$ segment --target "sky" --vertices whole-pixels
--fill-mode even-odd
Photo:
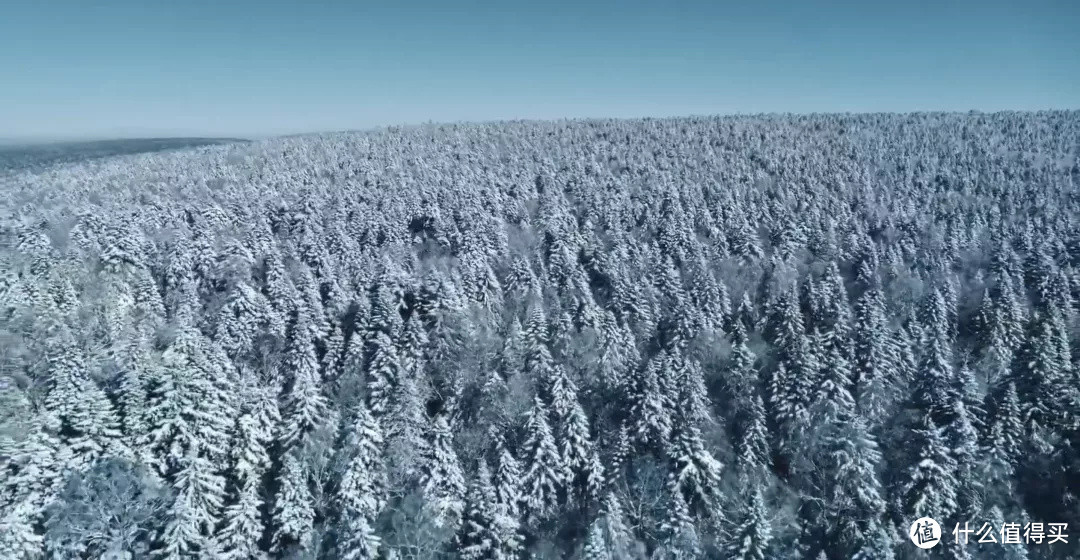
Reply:
[[[7,0],[0,11],[0,139],[69,139],[156,136],[262,136],[431,122],[725,114],[947,110],[1080,109],[1080,3],[1073,0],[904,0],[889,2],[874,0],[550,1],[270,0]]]

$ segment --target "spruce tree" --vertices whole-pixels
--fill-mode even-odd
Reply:
[[[660,522],[658,547],[653,556],[669,560],[689,560],[699,557],[701,550],[700,540],[688,506],[681,492],[671,480],[668,484],[666,490],[666,504],[664,516]]]
[[[434,418],[430,430],[429,454],[425,459],[425,469],[422,481],[425,503],[433,515],[437,523],[448,526],[455,526],[463,512],[466,485],[456,450],[453,445],[453,435],[445,415],[440,414]]]
[[[496,511],[500,515],[496,516],[499,539],[508,556],[513,557],[521,549],[520,522],[521,507],[525,504],[521,492],[522,476],[518,462],[505,446],[500,437],[495,448],[496,461],[496,470],[493,476],[493,483],[496,501]]]
[[[215,536],[217,547],[225,559],[237,559],[265,556],[259,549],[259,543],[265,530],[263,491],[263,477],[271,465],[269,447],[273,441],[273,428],[278,419],[276,402],[268,395],[256,394],[238,419],[235,442],[230,454],[232,461],[232,476],[235,486],[232,497],[224,510],[222,526]]]
[[[665,391],[660,377],[662,368],[666,365],[667,354],[661,354],[649,361],[637,378],[633,389],[631,406],[629,412],[632,424],[632,434],[636,442],[642,445],[662,449],[670,436],[672,424],[670,394]]]
[[[725,548],[725,554],[727,558],[739,560],[765,560],[770,557],[770,545],[772,538],[772,527],[760,487],[753,487],[746,492],[740,511],[738,524],[732,532],[730,539]]]
[[[502,515],[492,481],[491,474],[486,462],[481,458],[475,480],[471,483],[466,502],[466,506],[456,539],[455,546],[461,558],[467,560],[500,560],[507,557],[505,544],[501,542],[503,536],[498,529],[498,516]]]
[[[717,508],[723,464],[707,449],[699,429],[690,419],[683,417],[679,421],[673,435],[673,440],[668,447],[668,454],[671,465],[671,482],[682,494],[690,512],[715,516],[720,513]]]
[[[298,312],[296,322],[292,330],[290,341],[286,350],[285,367],[288,377],[288,385],[282,409],[283,425],[280,437],[281,444],[288,448],[302,444],[305,437],[319,426],[323,419],[327,408],[327,403],[321,391],[321,380],[315,348],[311,314],[306,307],[301,305]]]
[[[401,373],[401,368],[396,347],[390,335],[380,330],[375,333],[370,345],[372,349],[367,369],[367,402],[372,414],[381,421],[387,421],[393,405],[393,394]]]
[[[379,540],[374,531],[376,520],[387,500],[387,484],[382,446],[383,440],[380,426],[363,403],[354,404],[342,435],[341,460],[344,470],[337,482],[334,503],[340,533],[338,549],[342,556],[352,555],[357,558],[373,557],[379,546]]]
[[[878,478],[878,470],[882,460],[877,443],[866,422],[862,417],[856,416],[843,425],[837,425],[826,442],[827,453],[825,461],[831,489],[828,493],[830,524],[834,529],[832,541],[836,545],[832,552],[837,558],[869,554],[873,550],[887,558],[892,547],[886,522],[887,505],[885,493]]]
[[[1062,398],[1072,392],[1067,386],[1064,364],[1059,350],[1053,321],[1051,317],[1044,315],[1032,316],[1026,337],[1018,352],[1012,376],[1020,399],[1021,417],[1025,426],[1025,435],[1037,451],[1049,451],[1049,446],[1047,430],[1052,430],[1059,417]]]
[[[890,403],[890,389],[898,378],[895,366],[896,356],[890,344],[890,334],[885,313],[885,305],[883,297],[879,289],[874,285],[862,295],[856,306],[856,318],[853,336],[854,340],[853,385],[852,394],[858,412],[874,424],[882,421]]]
[[[924,516],[936,519],[949,519],[956,509],[958,481],[955,477],[956,467],[955,460],[947,444],[940,428],[936,426],[930,416],[925,416],[921,424],[913,430],[910,445],[914,454],[911,465],[901,474],[897,505],[903,519],[917,519]]]
[[[35,529],[35,519],[38,513],[29,501],[24,501],[4,510],[0,517],[0,557],[21,560],[32,560],[44,557],[44,539]]]
[[[275,554],[283,554],[295,549],[308,550],[312,543],[315,513],[306,470],[302,461],[295,452],[287,452],[284,457],[278,478],[278,489],[274,497],[272,514],[275,524],[272,535],[271,552]]]
[[[582,554],[582,560],[613,560],[607,544],[604,525],[601,518],[597,518],[591,523]]]
[[[553,510],[557,503],[559,493],[569,477],[569,472],[558,451],[548,420],[547,408],[537,396],[526,417],[525,428],[525,441],[522,445],[525,468],[522,477],[522,500],[528,515],[535,517],[544,517]]]
[[[1015,383],[1010,380],[1006,380],[986,396],[989,402],[987,406],[988,416],[983,443],[983,452],[986,458],[985,464],[994,480],[1010,480],[1017,463],[1022,457],[1024,430],[1021,407]]]
[[[153,554],[156,558],[177,559],[208,553],[217,548],[211,536],[223,503],[225,491],[225,479],[215,472],[214,464],[199,454],[198,446],[192,445],[177,463],[178,468],[173,480],[174,499],[167,513],[166,521],[159,534]]]

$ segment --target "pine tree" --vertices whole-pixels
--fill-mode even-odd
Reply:
[[[519,465],[517,461],[499,438],[496,446],[495,453],[497,460],[496,471],[493,478],[493,483],[496,501],[498,539],[508,557],[513,558],[521,548],[520,519],[521,508],[524,502],[520,487],[522,481]]]
[[[347,560],[379,560],[379,548],[382,542],[366,516],[355,512],[347,514],[344,524],[339,528],[343,540],[339,545],[340,552],[338,557]]]
[[[549,345],[549,329],[543,308],[538,299],[534,304],[528,320],[522,333],[522,343],[521,352],[523,371],[528,375],[549,384],[555,375],[553,371],[554,362]]]
[[[659,545],[653,557],[668,560],[690,560],[700,556],[701,549],[698,534],[693,522],[689,508],[681,492],[671,481],[667,486],[666,497],[666,514],[659,526]]]
[[[741,472],[749,480],[759,479],[769,473],[771,465],[771,453],[769,445],[769,436],[766,421],[766,414],[763,402],[759,394],[754,394],[737,418],[736,449],[737,463]]]
[[[920,337],[917,333],[917,325],[911,324],[904,328],[900,328],[896,333],[890,344],[892,354],[895,358],[895,365],[896,369],[894,383],[898,391],[909,388],[915,378],[917,369],[916,341]]]
[[[883,555],[892,548],[885,523],[886,501],[877,473],[882,459],[877,444],[864,419],[856,416],[833,431],[826,443],[826,463],[831,489],[828,493],[830,525],[835,528],[835,536],[832,540],[836,545],[833,555],[837,557],[856,556],[862,551],[864,555],[873,550]]]
[[[899,378],[895,368],[895,357],[889,342],[890,335],[885,314],[885,303],[880,290],[875,286],[864,293],[856,307],[856,319],[853,336],[855,341],[855,357],[853,365],[853,384],[852,395],[859,413],[873,424],[882,421],[890,402],[889,387]]]
[[[608,549],[602,518],[597,518],[590,526],[588,534],[584,548],[582,552],[582,560],[612,560],[612,556]]]
[[[957,389],[952,361],[952,350],[948,338],[948,328],[943,300],[939,292],[935,290],[929,300],[926,312],[929,321],[923,344],[925,348],[919,366],[913,396],[914,407],[921,413],[929,415],[936,425],[943,426],[952,421],[953,405],[962,398]]]
[[[945,428],[946,443],[950,446],[956,465],[955,475],[958,481],[958,506],[962,515],[968,518],[974,518],[982,509],[981,498],[984,483],[978,478],[977,468],[982,463],[979,446],[979,425],[981,421],[978,417],[979,411],[970,409],[968,403],[975,404],[975,399],[969,388],[974,382],[970,375],[970,371],[965,367],[959,371],[958,379],[960,386],[956,391],[962,397],[953,403],[952,420]]]
[[[521,257],[517,257],[511,261],[505,280],[503,283],[506,299],[522,299],[538,287],[537,280],[527,259]]]
[[[39,514],[34,509],[30,501],[22,501],[9,508],[5,508],[0,516],[0,556],[14,560],[33,560],[44,557],[44,538],[35,531],[35,518]]]
[[[221,557],[225,559],[235,559],[266,558],[265,553],[259,549],[259,542],[265,529],[261,511],[263,504],[259,484],[248,482],[237,489],[236,499],[226,507],[222,516],[224,525],[216,537],[217,547],[221,552]]]
[[[661,383],[661,369],[665,367],[670,356],[666,353],[657,356],[648,363],[637,379],[632,394],[632,404],[629,412],[632,424],[632,434],[636,442],[642,445],[660,448],[666,443],[671,433],[672,425],[670,394],[665,391]]]
[[[505,507],[509,516],[517,519],[520,507],[523,503],[523,498],[520,486],[522,481],[520,467],[518,461],[506,447],[501,438],[497,442],[496,449],[497,465],[494,480],[496,494],[499,504]]]
[[[207,459],[199,455],[197,446],[191,446],[179,462],[173,485],[175,496],[163,528],[158,537],[158,546],[154,551],[155,558],[178,559],[205,553],[214,549],[214,544],[210,537],[218,519],[218,515],[223,504],[226,480],[215,472],[213,464]]]
[[[880,285],[880,280],[878,276],[878,272],[880,264],[880,259],[877,247],[871,239],[867,239],[859,257],[856,267],[856,279],[863,287],[872,288]]]
[[[287,449],[302,444],[305,437],[319,426],[327,409],[327,403],[321,391],[321,378],[314,343],[313,326],[310,315],[305,306],[300,306],[286,353],[285,368],[289,374],[290,382],[287,390],[282,413],[284,424],[281,432],[280,441]]]
[[[388,418],[393,405],[393,394],[397,382],[401,374],[401,367],[396,348],[389,334],[380,331],[375,334],[371,344],[371,356],[367,370],[367,395],[368,405],[373,415],[382,422]]]
[[[912,465],[903,473],[899,493],[899,509],[904,519],[917,519],[925,516],[937,519],[949,519],[957,506],[957,481],[954,474],[956,469],[955,460],[940,430],[929,417],[925,417],[922,424],[912,431],[912,440],[910,444],[915,454]]]
[[[821,325],[822,330],[828,333],[830,344],[838,347],[842,356],[846,359],[851,359],[850,341],[852,321],[849,300],[844,280],[835,261],[828,264],[822,283],[824,292],[822,304],[824,315],[824,320]]]
[[[850,560],[893,560],[895,557],[895,540],[892,535],[893,533],[882,527],[875,529],[875,532],[867,536],[861,548],[852,555]]]
[[[747,492],[748,498],[744,500],[739,523],[733,532],[725,551],[726,557],[736,560],[763,560],[770,558],[769,547],[772,537],[772,529],[760,487],[754,487]]]
[[[682,403],[683,409],[689,420],[702,428],[714,425],[713,404],[707,388],[703,370],[697,361],[680,356],[676,358],[673,364],[673,368],[668,370],[669,376],[674,382],[675,387],[670,390],[671,394]]]
[[[237,421],[237,440],[231,451],[233,477],[235,481],[235,497],[225,508],[223,514],[223,525],[215,537],[219,549],[223,558],[238,560],[242,558],[262,557],[263,553],[259,549],[259,543],[265,530],[265,524],[262,511],[264,506],[262,491],[263,478],[272,463],[268,450],[273,441],[273,429],[278,420],[277,405],[270,394],[257,392]]]
[[[213,338],[233,360],[241,360],[250,357],[255,347],[256,338],[265,334],[273,334],[280,337],[285,334],[276,330],[280,327],[279,318],[265,297],[245,283],[241,283],[234,288],[225,304],[221,309],[213,327]]]
[[[103,455],[119,453],[122,445],[119,419],[110,400],[97,384],[87,376],[80,366],[86,360],[78,355],[74,347],[70,346],[66,349],[52,351],[50,358],[50,384],[45,403],[48,410],[62,423],[61,440],[69,449],[70,464],[66,467],[79,471],[84,470]]]
[[[781,430],[782,447],[792,450],[801,433],[809,423],[810,407],[821,367],[803,329],[802,314],[798,307],[797,298],[792,291],[779,302],[774,312],[771,330],[774,342],[778,349],[778,363],[770,381],[770,400],[777,423]]]
[[[274,244],[271,249],[264,257],[264,271],[265,279],[263,291],[265,295],[277,313],[283,317],[289,316],[297,306],[298,296],[296,288],[289,278],[284,265],[284,259]]]
[[[745,402],[745,400],[759,386],[759,377],[756,367],[757,357],[748,346],[748,336],[743,322],[739,320],[732,326],[732,348],[730,370],[730,375],[727,383],[736,403]]]
[[[708,262],[702,259],[696,263],[693,288],[690,293],[695,307],[701,310],[708,328],[719,331],[725,329],[729,322],[731,314],[731,305],[729,291],[726,285],[721,281],[716,279],[708,269]]]
[[[824,367],[821,374],[815,397],[815,426],[822,427],[829,427],[849,418],[854,414],[855,403],[850,391],[852,383],[852,376],[849,364],[838,347],[830,344],[827,355],[823,361]]]
[[[341,556],[358,559],[376,558],[380,540],[374,530],[376,519],[386,503],[387,484],[382,449],[383,440],[380,426],[361,401],[354,405],[344,431],[340,453],[344,469],[338,482],[334,498],[334,508],[337,513],[339,535],[338,551]]]
[[[598,498],[604,484],[604,469],[589,432],[588,420],[580,403],[575,403],[567,416],[560,420],[560,462],[568,471],[567,484],[577,493],[576,498],[586,503]]]
[[[1015,350],[1006,339],[1007,335],[1004,324],[999,320],[995,321],[989,328],[989,333],[983,349],[982,356],[976,365],[981,376],[989,386],[998,385],[1009,377],[1015,355]],[[991,311],[995,317],[1001,316],[997,311]]]
[[[437,523],[442,525],[453,526],[457,523],[463,511],[466,486],[457,453],[453,446],[453,435],[445,415],[437,415],[432,422],[430,450],[425,462],[425,473],[422,481],[426,506],[430,509]]]
[[[1024,428],[1020,403],[1015,383],[1005,379],[1002,384],[995,388],[986,398],[991,402],[987,405],[988,415],[983,446],[983,452],[986,459],[986,464],[993,479],[1010,481],[1014,470],[1021,457],[1024,433]]]
[[[728,329],[729,334],[734,334],[735,322],[741,323],[747,331],[755,331],[759,326],[759,320],[757,311],[751,299],[750,293],[746,290],[742,295],[738,306],[731,318]]]
[[[979,558],[985,558],[988,560],[1027,560],[1029,557],[1028,550],[1028,546],[1012,544],[1003,544],[1000,546],[988,546],[986,550],[979,550]],[[1006,522],[1020,524],[1019,530],[1027,524],[1019,518],[1015,518],[1006,519],[1001,509],[997,506],[994,506],[989,509],[986,522],[999,531],[1001,530]],[[999,532],[995,537],[999,543],[1002,542],[1002,536]]]
[[[1037,315],[1032,318],[1027,335],[1014,361],[1013,379],[1020,399],[1021,413],[1027,436],[1038,451],[1049,451],[1049,443],[1045,441],[1045,430],[1052,428],[1060,414],[1060,404],[1065,396],[1072,392],[1066,381],[1065,369],[1057,340],[1053,320],[1045,315]]]
[[[525,425],[526,439],[523,445],[525,468],[522,478],[522,496],[525,509],[531,517],[543,517],[550,513],[557,504],[559,493],[569,478],[568,468],[563,464],[550,427],[547,410],[540,398],[536,397],[533,405],[527,415]]]
[[[578,399],[576,386],[566,373],[565,367],[552,366],[548,392],[551,396],[551,411],[555,427],[556,443],[559,449],[560,464],[567,470],[567,498],[583,500],[597,497],[604,480],[604,473],[590,431],[588,419]]]
[[[465,510],[456,540],[456,549],[463,560],[492,560],[505,558],[500,541],[501,536],[496,527],[499,506],[491,478],[491,474],[486,462],[481,458],[475,479],[470,486]]]
[[[120,425],[126,444],[134,452],[139,453],[139,439],[150,429],[146,422],[147,406],[147,380],[152,377],[151,369],[156,366],[149,349],[150,343],[148,335],[142,335],[129,342],[118,365],[120,369],[114,378],[113,383],[116,388],[114,400],[118,404],[117,411],[120,418]]]
[[[278,489],[274,498],[273,511],[274,528],[271,545],[271,553],[280,554],[293,549],[307,550],[312,544],[315,514],[312,497],[308,482],[308,475],[302,461],[295,452],[287,452],[283,458],[278,480]]]
[[[341,326],[335,318],[330,324],[330,331],[326,339],[325,346],[322,359],[320,363],[320,371],[322,376],[322,380],[328,385],[334,385],[342,373],[342,365],[344,357],[345,342],[344,333]]]
[[[671,469],[672,484],[682,493],[690,512],[707,512],[713,515],[720,514],[716,507],[723,465],[707,450],[699,429],[687,419],[683,418],[678,424],[668,452]]]
[[[414,480],[419,473],[421,461],[428,452],[428,443],[425,434],[428,422],[424,407],[424,392],[421,385],[424,380],[423,348],[427,345],[426,335],[422,329],[418,319],[414,317],[407,320],[398,351],[400,358],[400,365],[390,397],[390,411],[382,422],[385,427],[388,460],[395,474],[407,480]]]
[[[946,332],[950,343],[955,344],[958,333],[958,311],[959,301],[958,288],[955,275],[948,274],[941,293],[944,305],[946,325]]]
[[[608,548],[614,558],[624,558],[633,557],[636,542],[627,521],[621,501],[615,491],[609,491],[601,505],[601,513],[607,538]]]
[[[162,367],[154,370],[154,377],[149,384],[149,403],[146,416],[150,431],[143,436],[140,445],[150,457],[159,474],[169,476],[192,450],[215,465],[225,464],[229,446],[230,434],[235,418],[234,389],[231,385],[232,374],[223,369],[226,364],[212,355],[201,335],[189,328],[181,331],[162,355]]]
[[[4,547],[14,547],[41,541],[30,537],[45,507],[52,503],[61,488],[64,478],[67,450],[63,448],[55,434],[61,425],[47,410],[29,418],[25,427],[30,430],[22,441],[5,441],[0,438],[0,450],[5,456],[0,463],[0,471],[5,475],[0,484],[0,509],[3,513],[3,523],[10,527],[13,540],[4,542]]]
[[[990,294],[995,303],[1003,332],[1003,338],[1008,348],[1014,350],[1019,347],[1024,338],[1024,331],[1028,318],[1015,290],[1012,276],[1006,275],[998,275],[994,289]]]
[[[760,246],[758,238],[750,224],[745,218],[745,214],[739,213],[741,219],[737,219],[730,227],[732,228],[729,234],[729,244],[734,255],[742,258],[744,263],[752,263],[761,259],[764,257],[764,253]]]

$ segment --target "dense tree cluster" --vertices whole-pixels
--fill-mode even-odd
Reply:
[[[947,537],[931,558],[1076,558],[1080,533],[1052,546],[955,545],[950,533],[955,523],[1067,523],[1080,532],[1080,112],[745,117],[440,125],[275,139],[185,151],[90,160],[0,175],[0,558],[22,558],[679,559],[912,559],[928,557],[908,540],[911,520],[928,515],[941,522]]]

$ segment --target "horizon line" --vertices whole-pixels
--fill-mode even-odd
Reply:
[[[448,126],[489,125],[509,123],[578,122],[698,119],[704,118],[719,119],[880,115],[933,115],[1033,113],[1067,113],[1080,111],[1080,107],[1069,108],[1011,109],[930,109],[883,111],[814,111],[808,112],[786,111],[713,113],[692,113],[665,115],[611,116],[528,117],[483,119],[433,120],[387,123],[337,129],[318,129],[248,134],[209,134],[175,130],[156,133],[139,134],[93,135],[54,136],[46,135],[0,136],[0,147],[23,146],[41,146],[68,143],[80,143],[114,141],[196,139],[213,140],[252,141],[312,135],[372,132],[395,128],[413,128],[429,126]]]

